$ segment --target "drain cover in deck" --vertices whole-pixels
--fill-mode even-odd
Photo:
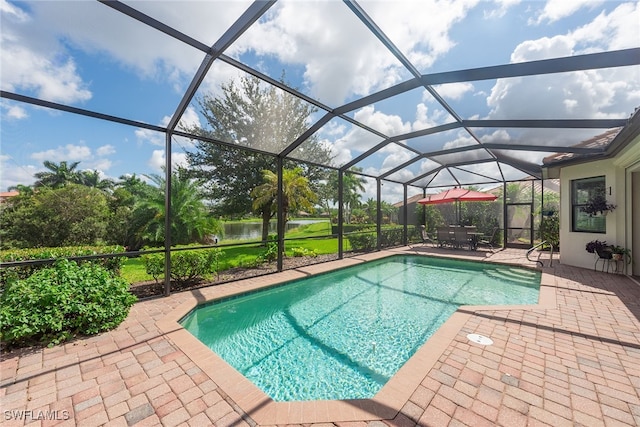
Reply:
[[[488,337],[477,334],[468,334],[467,337],[469,340],[475,343],[482,345],[492,345],[493,341],[489,338]]]

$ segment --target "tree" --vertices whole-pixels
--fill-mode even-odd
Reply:
[[[307,210],[313,209],[313,204],[317,201],[317,197],[310,187],[307,178],[303,176],[303,172],[302,168],[297,168],[293,169],[283,169],[283,202],[282,213],[285,225],[289,218],[288,215],[290,211]],[[255,188],[251,193],[253,200],[253,209],[262,213],[263,224],[262,231],[262,240],[266,241],[268,237],[269,221],[277,212],[278,180],[278,176],[270,170],[263,170],[263,177],[264,183]]]
[[[198,242],[204,243],[212,235],[223,235],[222,225],[210,215],[207,208],[203,202],[199,183],[187,177],[185,171],[178,170],[172,174],[171,185],[171,242],[177,245]],[[147,176],[151,181],[157,185],[151,195],[139,208],[153,213],[151,220],[145,225],[145,237],[151,244],[160,245],[165,241],[165,177],[156,174]]]
[[[398,213],[399,209],[393,205],[385,201],[381,201],[381,209],[383,220],[386,219],[387,223],[391,224],[392,223],[396,223],[398,218]]]
[[[105,191],[111,190],[115,184],[113,180],[107,178],[103,179],[100,175],[99,170],[88,170],[80,172],[79,177],[79,183],[86,186],[96,188]]]
[[[244,214],[252,210],[253,201],[251,191],[263,183],[263,170],[276,172],[274,156],[244,149],[249,148],[275,154],[279,153],[302,134],[308,127],[309,118],[317,109],[298,98],[279,91],[274,87],[265,87],[256,77],[247,77],[222,85],[220,96],[206,95],[199,100],[200,111],[207,121],[207,127],[188,127],[184,129],[193,134],[225,142],[231,145],[216,144],[199,140],[195,141],[196,150],[187,154],[192,176],[201,180],[205,186],[206,197],[216,201],[218,213],[228,215]],[[305,157],[325,165],[330,162],[330,152],[312,136],[304,143]],[[313,188],[325,173],[323,169],[304,165],[304,173]],[[295,165],[287,160],[284,167],[292,169]]]
[[[80,162],[73,162],[69,165],[66,161],[62,161],[58,164],[47,160],[42,163],[49,170],[33,174],[37,180],[34,185],[36,188],[41,187],[59,188],[70,183],[81,183],[80,172],[76,170],[76,169]]]
[[[34,189],[32,186],[20,184],[16,184],[18,185],[8,187],[8,191],[16,191],[22,196],[32,195],[34,191]]]
[[[64,187],[56,188],[44,187],[31,195],[19,196],[8,202],[8,206],[3,207],[2,218],[3,242],[6,238],[12,246],[25,247],[51,247],[100,243],[106,237],[109,212],[106,196],[100,191],[96,189],[77,184],[67,183]]]
[[[343,208],[345,220],[348,225],[351,221],[351,213],[353,209],[358,207],[360,204],[361,193],[365,191],[364,183],[367,181],[362,177],[363,176],[348,172],[343,174]],[[329,184],[335,191],[333,192],[334,196],[333,202],[338,203],[338,174],[332,174],[329,179]],[[349,169],[354,172],[361,172],[363,169],[356,167]]]

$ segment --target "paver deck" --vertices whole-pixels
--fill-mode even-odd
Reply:
[[[532,266],[523,251],[510,249],[494,253],[445,250],[420,246],[375,253],[198,290],[136,303],[126,321],[113,331],[52,348],[23,350],[1,355],[0,370],[1,425],[92,425],[237,426],[310,424],[320,426],[496,426],[593,426],[640,425],[640,285],[629,277],[566,266],[555,260],[553,267],[543,267],[546,298],[538,306],[461,309],[454,320],[446,324],[439,339],[428,341],[411,370],[411,382],[399,377],[382,399],[340,402],[307,402],[285,406],[275,405],[251,387],[243,389],[241,384],[209,368],[214,353],[184,341],[181,328],[170,328],[177,312],[193,302],[223,296],[398,252],[422,253]],[[483,347],[466,339],[469,332],[491,337],[493,345]]]

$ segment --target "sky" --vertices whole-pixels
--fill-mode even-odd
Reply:
[[[51,1],[19,2],[0,0],[0,77],[2,90],[159,126],[169,123],[205,54],[95,1]],[[421,74],[433,73],[640,47],[640,2],[634,1],[573,0],[526,1],[512,0],[384,1],[357,2]],[[407,80],[412,77],[340,0],[319,1],[279,1],[224,53],[278,80],[284,69],[289,83],[332,109]],[[44,160],[78,162],[80,170],[97,170],[105,177],[116,179],[122,175],[160,173],[165,162],[163,133],[55,111],[1,98],[0,103],[0,192],[19,184],[32,185],[34,173],[44,170]],[[458,83],[433,87],[463,119],[585,118],[628,118],[640,104],[640,68],[636,66],[539,76]],[[246,1],[125,1],[130,6],[211,47],[251,3]],[[349,116],[386,135],[398,135],[454,121],[450,114],[422,87],[348,113]],[[469,135],[457,129],[431,137],[388,145],[379,153],[357,164],[372,175],[388,170],[416,156],[402,144],[419,150],[444,149],[473,143]],[[315,135],[332,151],[336,166],[344,165],[382,140],[336,117]],[[481,141],[532,141],[543,144],[571,145],[602,131],[573,131],[477,129]],[[233,67],[217,60],[202,83],[197,96],[220,93],[220,86],[245,74]],[[402,182],[433,168],[433,163],[426,159],[392,175]],[[185,151],[195,149],[189,140],[174,138],[172,164],[186,164]],[[194,99],[180,120],[183,125],[205,125]],[[402,199],[402,185],[387,184],[382,197],[391,203]],[[526,160],[538,163],[549,152],[526,153]],[[375,181],[367,180],[365,199],[375,196]],[[495,173],[482,166],[469,166],[467,170],[491,175]],[[504,168],[515,177],[521,173]]]

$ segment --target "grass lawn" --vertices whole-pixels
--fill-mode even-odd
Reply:
[[[285,252],[287,256],[292,256],[294,248],[302,248],[315,251],[317,255],[338,253],[338,238],[296,240],[304,238],[329,235],[331,230],[329,221],[299,226],[286,234],[286,239],[294,239],[285,241]],[[254,265],[257,258],[265,252],[265,248],[258,244],[243,246],[232,246],[221,248],[222,253],[219,259],[219,270],[223,271],[232,268]],[[141,258],[129,258],[121,271],[121,276],[131,283],[153,280],[153,276],[147,275]],[[344,250],[351,250],[348,240],[344,239]]]

